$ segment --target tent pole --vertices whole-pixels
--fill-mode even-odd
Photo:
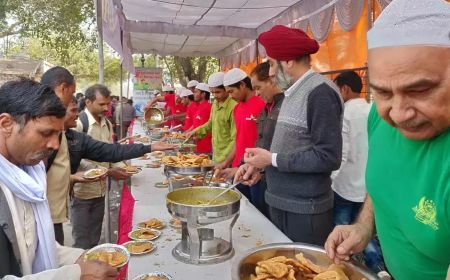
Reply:
[[[129,84],[130,76],[130,72],[128,72],[127,81],[127,98],[129,98],[129,88],[130,82]]]
[[[258,39],[255,40],[256,48],[256,53],[255,55],[256,63],[257,65],[261,64],[259,62],[259,43]]]
[[[368,12],[367,10],[368,16],[368,29],[369,31],[372,27],[373,23],[373,1],[375,0],[367,0],[368,2]],[[364,77],[366,88],[366,99],[369,103],[372,100],[370,88],[369,84],[369,80],[368,69],[365,72],[365,77]],[[365,66],[367,67],[367,62]]]
[[[96,0],[96,12],[97,30],[98,30],[97,34],[98,38],[98,68],[99,72],[98,77],[98,83],[100,84],[104,84],[104,64],[103,43],[103,34],[102,21],[103,23],[102,16],[102,0]]]

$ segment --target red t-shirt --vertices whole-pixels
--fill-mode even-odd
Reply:
[[[236,134],[235,155],[232,163],[232,167],[237,167],[244,156],[245,149],[255,147],[258,135],[257,126],[256,122],[258,117],[265,106],[263,99],[258,96],[253,96],[246,102],[239,102],[235,107],[233,112],[235,121],[236,129]]]
[[[199,103],[198,108],[195,114],[194,115],[193,124],[193,128],[196,128],[204,124],[209,120],[211,111],[211,104],[207,101],[202,101],[204,102]],[[197,140],[196,154],[197,153],[211,153],[212,151],[212,137],[211,133],[209,133],[204,137],[202,138]]]
[[[169,109],[170,111],[168,115],[169,116],[173,115],[175,111],[175,101],[176,95],[174,94],[166,93],[164,96],[164,100],[166,103],[164,108],[165,110]],[[172,120],[170,121],[166,121],[165,124],[167,126],[174,126],[174,121]]]
[[[184,105],[180,103],[181,104],[176,104],[175,106],[175,110],[174,115],[178,115],[178,114],[186,112],[186,106],[184,106]],[[174,126],[178,125],[183,124],[183,121],[179,120],[173,120],[174,124],[173,124]]]
[[[192,127],[194,116],[198,108],[199,104],[196,102],[192,102],[187,106],[186,111],[186,115],[183,130],[186,131]]]

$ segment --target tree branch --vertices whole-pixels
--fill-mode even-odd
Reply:
[[[0,38],[2,38],[13,35],[19,34],[21,31],[21,29],[20,28],[16,30],[16,27],[20,25],[19,23],[14,23],[6,30],[0,32]]]

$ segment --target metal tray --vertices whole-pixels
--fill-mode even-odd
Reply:
[[[197,167],[178,167],[167,165],[165,165],[165,172],[170,172],[175,173],[181,175],[195,175],[204,174],[213,170],[214,169],[214,165],[205,166]]]

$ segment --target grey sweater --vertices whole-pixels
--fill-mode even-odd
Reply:
[[[290,95],[285,97],[278,119],[270,151],[277,154],[277,167],[266,167],[267,190],[265,197],[269,206],[286,211],[302,214],[310,214],[323,213],[333,207],[333,195],[330,176],[332,171],[340,168],[342,149],[342,140],[341,133],[343,110],[343,103],[337,88],[331,81],[321,75],[314,72],[307,72],[300,82],[294,87]]]

